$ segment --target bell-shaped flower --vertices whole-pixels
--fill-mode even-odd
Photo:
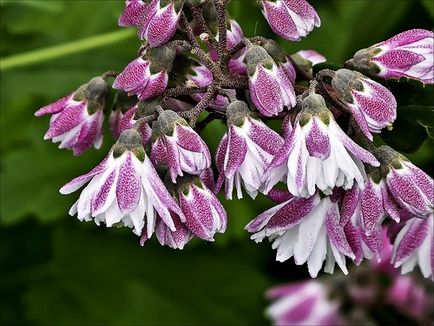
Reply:
[[[387,40],[365,49],[359,50],[352,59],[347,62],[348,66],[367,74],[377,76],[388,79],[398,79],[402,77],[419,80],[423,83],[434,84],[434,68],[433,59],[434,55],[433,51],[434,47],[434,32],[422,29],[413,29],[401,33]]]
[[[251,239],[259,243],[266,237],[273,241],[272,249],[277,249],[276,260],[282,262],[292,257],[297,265],[307,264],[311,277],[316,277],[326,259],[324,270],[329,273],[333,273],[335,261],[344,273],[348,273],[345,260],[345,256],[352,259],[356,258],[347,239],[340,217],[338,204],[334,202],[328,197],[321,198],[319,194],[306,198],[294,197],[262,213],[249,223],[245,228],[252,233]]]
[[[91,147],[100,148],[103,139],[102,128],[104,117],[103,111],[109,95],[109,87],[106,81],[102,77],[97,77],[92,79],[89,83],[83,85],[77,90],[71,94],[53,103],[38,110],[34,116],[40,116],[48,114],[52,114],[49,128],[43,139],[52,139],[53,142],[60,142],[59,148],[67,148],[72,150],[75,155],[79,155]]]
[[[180,207],[185,216],[185,224],[188,228],[195,236],[208,241],[214,241],[214,237],[215,233],[224,233],[227,225],[227,215],[224,208],[212,191],[207,188],[202,180],[198,177],[185,177],[180,180],[180,185],[178,189],[178,198]]]
[[[176,177],[184,175],[183,171],[194,175],[198,175],[204,170],[210,167],[211,163],[211,158],[209,150],[206,144],[198,134],[190,127],[186,121],[173,111],[167,110],[159,114],[158,122],[154,122],[153,126],[155,138],[152,145],[151,158],[156,165],[161,164],[168,167],[170,176],[173,183],[176,183]]]
[[[343,132],[328,109],[322,96],[316,94],[312,94],[303,99],[302,110],[297,116],[294,128],[282,147],[276,154],[263,177],[265,194],[276,184],[281,181],[286,181],[288,189],[294,196],[309,197],[316,193],[316,188],[329,195],[335,187],[342,187],[349,190],[356,180],[358,185],[362,186],[364,182],[364,170],[360,160],[377,167],[379,163],[372,154],[358,145]]]
[[[136,105],[138,101],[135,96],[128,96],[127,92],[121,91],[117,91],[114,100],[114,104],[109,116],[109,126],[111,133],[116,139],[120,136],[119,127],[120,120],[122,119],[126,112]],[[125,128],[130,129],[131,128]]]
[[[433,179],[420,169],[414,165],[404,156],[395,151],[391,148],[387,146],[381,146],[377,152],[381,165],[382,172],[389,192],[396,201],[401,207],[415,216],[423,218],[433,213],[434,205],[434,183]]]
[[[287,79],[291,82],[291,87],[295,83],[296,77],[296,71],[292,62],[291,58],[283,52],[277,42],[271,39],[267,39],[262,42],[261,45],[267,52],[275,62],[278,68],[280,74],[286,75]],[[294,94],[290,96],[295,96]]]
[[[372,140],[372,133],[380,133],[382,128],[391,126],[396,118],[397,103],[395,98],[391,92],[385,87],[378,83],[370,79],[358,72],[346,69],[339,69],[334,75],[332,79],[332,86],[339,96],[341,101],[347,105],[356,121],[365,135]]]
[[[167,87],[168,81],[168,74],[171,70],[173,61],[175,58],[175,51],[167,47],[159,47],[150,49],[142,56],[131,62],[117,77],[113,84],[113,88],[125,91],[129,94],[133,94],[137,96],[139,100],[146,100],[161,95]]]
[[[392,262],[396,268],[401,267],[401,272],[405,274],[413,270],[416,265],[418,265],[424,277],[433,277],[434,269],[434,249],[433,228],[434,216],[432,212],[427,218],[421,219],[410,214],[406,214],[399,226],[401,229],[397,234],[393,244],[393,249]]]
[[[319,27],[321,23],[320,19],[315,10],[306,0],[261,0],[262,7],[262,11],[271,28],[275,33],[283,38],[294,41],[297,41],[306,36],[312,31],[314,27]]]
[[[144,2],[143,0],[126,0],[126,7],[119,20],[119,26],[134,26],[138,28],[138,34],[140,39],[147,40],[148,44],[152,47],[160,46],[169,41],[175,33],[177,28],[184,1],[172,0],[167,1],[161,0],[152,0]]]
[[[132,129],[123,132],[118,141],[112,148],[109,154],[100,164],[87,174],[80,176],[63,186],[59,191],[63,194],[70,194],[89,182],[82,192],[78,200],[70,209],[70,215],[77,215],[79,220],[94,221],[98,226],[102,221],[108,228],[118,223],[122,225],[134,228],[134,233],[140,235],[145,224],[147,237],[151,236],[155,229],[157,213],[171,230],[175,231],[175,227],[171,213],[177,214],[182,220],[186,219],[178,205],[169,193],[146,154],[142,145],[142,134]]]
[[[273,324],[278,326],[291,325],[315,325],[319,326],[338,325],[343,325],[343,317],[339,314],[340,303],[334,301],[330,298],[331,294],[329,288],[318,280],[309,280],[295,283],[283,285],[272,288],[267,291],[266,296],[268,299],[273,300],[272,304],[266,309],[266,314],[271,320]]]
[[[226,198],[232,199],[232,194],[235,186],[238,198],[242,198],[242,188],[244,188],[251,197],[255,198],[262,185],[261,177],[274,156],[283,143],[283,139],[275,132],[264,124],[262,121],[254,119],[249,116],[249,110],[246,103],[241,101],[235,101],[230,104],[227,109],[228,123],[228,130],[220,142],[216,155],[217,167],[220,173],[217,184],[217,191],[219,191],[224,183],[225,187]]]
[[[262,46],[254,45],[247,49],[246,60],[249,78],[249,88],[251,99],[259,111],[266,116],[271,116],[276,115],[283,110],[284,105],[290,108],[296,105],[296,100],[293,85],[284,70],[278,67],[273,59]]]

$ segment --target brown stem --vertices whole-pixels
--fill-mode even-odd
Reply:
[[[226,89],[218,88],[217,90],[218,94],[220,94],[228,98],[230,102],[233,102],[237,100],[236,94],[235,94],[228,89]]]
[[[196,23],[198,23],[200,29],[202,33],[205,33],[209,35],[209,41],[214,48],[217,49],[218,47],[218,43],[215,39],[210,30],[202,14],[202,9],[201,7],[193,6],[191,3],[187,2],[186,5],[190,10]]]
[[[185,95],[189,95],[199,93],[203,93],[207,91],[207,88],[185,87],[176,87],[174,88],[170,88],[166,90],[163,94],[163,101],[164,101],[171,97],[177,97]]]
[[[226,52],[227,46],[227,28],[226,24],[227,20],[226,13],[226,9],[224,4],[222,0],[214,0],[214,4],[217,12],[218,28],[219,32],[218,43],[218,54],[219,60],[221,60]]]
[[[200,47],[200,46],[197,41],[192,29],[186,17],[184,12],[182,12],[181,15],[180,20],[180,24],[182,28],[186,33],[187,34],[187,38],[190,44],[194,47]]]
[[[195,124],[197,119],[201,112],[205,110],[208,106],[210,101],[214,98],[216,91],[216,86],[213,84],[209,86],[207,91],[204,96],[201,100],[202,101],[198,102],[196,106],[190,110],[182,112],[179,112],[179,115],[184,118],[189,119],[190,123],[190,124],[193,128]]]
[[[105,80],[106,80],[111,77],[114,78],[115,78],[120,74],[114,71],[108,71],[104,73],[100,76]]]

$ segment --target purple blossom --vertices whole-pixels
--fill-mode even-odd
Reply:
[[[117,138],[120,136],[123,131],[133,128],[134,125],[137,121],[136,117],[137,106],[141,104],[137,104],[132,107],[124,113],[118,110],[116,111],[112,111],[109,121],[111,131],[114,137]],[[146,144],[149,140],[151,138],[152,130],[147,122],[140,125],[140,132],[143,137],[143,144]]]
[[[214,241],[214,237],[215,233],[225,233],[227,222],[227,215],[224,208],[212,191],[207,188],[200,178],[196,177],[194,178],[187,178],[187,180],[183,180],[178,192],[179,204],[186,218],[185,223],[188,228],[195,236],[208,241]]]
[[[294,41],[297,41],[306,36],[312,31],[314,27],[319,27],[321,23],[320,19],[313,7],[305,0],[261,0],[262,6],[262,11],[271,28],[275,33],[283,38]]]
[[[348,61],[348,65],[354,68],[370,75],[375,75],[387,79],[391,78],[398,79],[402,77],[410,78],[418,80],[424,83],[434,84],[434,69],[433,60],[434,34],[432,31],[420,29],[413,29],[401,33],[387,40],[372,46],[366,49],[359,50],[352,59]]]
[[[302,111],[297,116],[293,130],[286,139],[283,145],[274,157],[263,177],[266,194],[278,181],[286,181],[288,189],[294,196],[309,197],[316,193],[316,188],[329,195],[335,187],[342,187],[350,190],[355,180],[361,188],[364,183],[364,170],[360,160],[377,167],[379,163],[372,154],[359,146],[342,131],[327,108],[323,98],[319,95],[313,94],[305,98],[302,103]]]
[[[272,58],[265,49],[256,45],[252,45],[247,51],[246,60],[249,77],[249,88],[251,99],[260,112],[267,116],[271,116],[276,115],[283,110],[284,105],[290,108],[295,106],[296,102],[294,89],[290,79],[285,71],[282,67],[278,67]]]
[[[140,235],[145,224],[147,237],[151,236],[155,228],[157,214],[171,230],[175,232],[175,226],[170,212],[177,214],[184,221],[184,215],[178,205],[170,195],[147,156],[142,146],[142,137],[139,132],[132,129],[123,132],[118,141],[104,160],[90,172],[74,179],[60,189],[61,194],[70,194],[89,182],[82,192],[79,198],[69,211],[70,215],[78,214],[78,219],[88,221],[94,220],[98,226],[102,221],[108,228],[118,223],[134,228],[134,233]]]
[[[77,90],[71,94],[53,103],[38,110],[34,115],[37,116],[52,114],[49,128],[43,139],[52,139],[53,143],[60,142],[59,148],[67,148],[72,150],[75,155],[79,155],[88,149],[93,146],[98,149],[101,147],[103,137],[102,130],[102,126],[104,118],[103,110],[107,100],[109,92],[109,87],[106,82],[100,76],[92,79],[89,83],[82,86]]]
[[[217,192],[225,183],[225,191],[227,199],[232,199],[232,194],[235,186],[238,198],[242,198],[242,188],[244,188],[251,197],[255,198],[262,184],[261,179],[263,173],[277,151],[283,142],[282,138],[275,132],[259,120],[254,119],[249,116],[249,110],[246,104],[240,101],[235,101],[229,105],[227,109],[228,121],[228,130],[222,139],[218,147],[216,155],[217,167],[220,173],[217,184]]]
[[[434,215],[432,213],[424,219],[421,219],[410,214],[405,214],[403,220],[399,226],[400,230],[397,234],[393,246],[392,262],[395,268],[401,267],[401,272],[405,274],[411,271],[418,265],[422,273],[425,278],[432,277],[434,269],[434,251],[433,228]]]
[[[126,0],[126,7],[119,20],[119,26],[133,26],[138,28],[138,34],[140,39],[147,40],[148,44],[152,47],[160,46],[170,40],[175,33],[179,22],[180,14],[184,1],[174,1],[152,0],[145,2],[141,0]]]
[[[344,273],[348,273],[345,260],[345,256],[354,260],[356,257],[348,241],[340,216],[338,204],[327,197],[321,198],[318,193],[308,198],[294,197],[262,213],[248,224],[245,228],[252,233],[251,239],[259,243],[266,237],[273,241],[272,249],[277,249],[276,260],[282,262],[294,256],[294,260],[297,265],[307,263],[309,272],[312,277],[316,277],[326,259],[324,270],[329,273],[333,273],[335,261]]]
[[[378,150],[378,156],[382,164],[382,169],[385,176],[385,182],[390,193],[399,205],[407,211],[416,216],[422,218],[432,214],[434,207],[434,180],[414,165],[403,156],[387,146],[381,146]]]
[[[131,62],[119,75],[115,80],[113,84],[113,88],[125,91],[129,94],[133,94],[137,96],[139,100],[146,100],[161,95],[167,87],[168,81],[168,72],[170,72],[175,55],[175,51],[166,47],[157,48],[151,49],[142,56]]]
[[[343,322],[339,312],[339,302],[330,300],[330,289],[320,282],[315,280],[310,280],[292,284],[277,286],[267,291],[266,296],[269,299],[274,300],[272,304],[266,309],[266,314],[272,321],[274,325],[282,326],[285,325],[343,325]]]
[[[167,110],[159,115],[158,122],[154,124],[155,133],[156,137],[153,143],[151,155],[152,161],[156,164],[162,164],[168,167],[172,182],[176,184],[176,177],[184,175],[183,172],[196,175],[200,174],[206,169],[210,167],[211,162],[211,158],[209,150],[207,146],[200,136],[190,127],[186,121],[173,111]]]
[[[397,103],[392,93],[386,88],[380,84],[355,71],[344,69],[339,69],[335,74],[332,80],[332,86],[339,95],[341,99],[350,109],[353,117],[360,127],[362,131],[368,138],[372,140],[372,133],[379,133],[383,127],[390,127],[396,118]]]

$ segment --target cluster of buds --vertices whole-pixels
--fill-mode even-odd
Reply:
[[[131,227],[143,245],[154,233],[161,244],[180,249],[194,237],[209,241],[226,229],[227,215],[217,196],[223,187],[227,199],[232,200],[234,190],[239,200],[246,193],[253,199],[261,193],[271,198],[277,205],[260,214],[245,227],[255,241],[272,240],[279,262],[294,257],[296,264],[307,264],[310,275],[315,278],[323,266],[326,272],[333,272],[336,263],[345,274],[347,258],[359,265],[364,258],[382,259],[382,226],[389,216],[395,225],[393,263],[405,272],[419,265],[425,277],[433,275],[433,180],[400,154],[387,146],[376,147],[372,141],[375,134],[392,125],[397,115],[397,103],[393,94],[379,79],[373,80],[366,75],[388,78],[408,77],[432,83],[433,32],[417,30],[409,31],[357,53],[344,69],[314,71],[313,66],[326,61],[323,56],[312,50],[303,50],[291,55],[284,53],[275,41],[258,36],[246,39],[239,24],[227,15],[226,1],[128,0],[119,25],[137,27],[139,38],[144,41],[138,56],[121,73],[109,72],[93,79],[68,96],[37,111],[36,115],[51,114],[50,127],[45,136],[78,155],[91,147],[101,147],[104,115],[109,115],[110,130],[117,140],[104,160],[90,172],[73,180],[60,189],[62,194],[69,194],[85,186],[69,213],[83,221]],[[273,31],[286,39],[296,41],[310,33],[321,21],[312,6],[304,0],[260,0],[260,6]],[[215,118],[226,122],[227,128],[213,157],[200,131]],[[281,135],[266,124],[269,119],[282,119]],[[111,108],[108,104],[110,89],[108,80],[113,77],[115,100]]]

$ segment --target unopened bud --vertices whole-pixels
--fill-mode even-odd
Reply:
[[[246,58],[246,62],[248,71],[248,73],[251,77],[255,72],[257,65],[261,65],[266,68],[268,69],[272,69],[273,65],[275,65],[275,63],[273,59],[262,46],[254,45],[247,50]]]
[[[168,46],[160,46],[162,47],[157,47],[149,49],[147,51],[143,57],[146,60],[152,61],[151,62],[150,70],[152,74],[157,73],[161,71],[165,71],[169,72],[172,68],[173,62],[176,56],[176,51]]]
[[[227,115],[228,119],[228,125],[234,125],[241,126],[244,122],[245,118],[249,115],[250,111],[246,103],[242,101],[236,100],[238,101],[231,102],[228,106],[226,110]]]
[[[167,135],[172,135],[174,131],[175,125],[176,123],[181,124],[187,126],[188,126],[188,123],[181,117],[175,112],[171,110],[166,110],[161,113],[160,113],[158,117],[158,121],[159,127],[161,131],[162,132]]]

